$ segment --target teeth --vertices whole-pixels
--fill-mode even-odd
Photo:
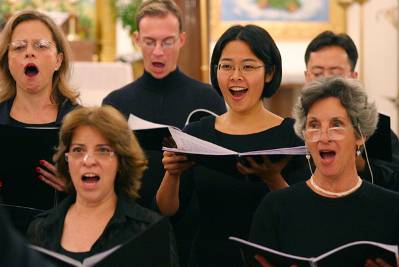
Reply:
[[[231,87],[230,90],[235,91],[239,91],[246,90],[246,88],[240,87]]]
[[[88,177],[93,177],[98,176],[96,174],[92,173],[87,173],[85,174],[82,175]]]

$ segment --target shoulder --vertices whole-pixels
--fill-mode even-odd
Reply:
[[[394,191],[389,190],[380,186],[375,184],[371,184],[370,182],[363,180],[364,185],[364,189],[363,191],[365,196],[369,197],[376,198],[375,199],[389,202],[395,203],[398,207],[399,209],[399,193]]]
[[[118,89],[114,90],[107,95],[103,100],[103,104],[111,104],[115,101],[120,101],[131,95],[135,93],[135,89],[138,88],[140,88],[140,86],[138,86],[141,82],[141,76],[140,78]]]
[[[296,202],[296,200],[302,201],[308,190],[305,181],[302,181],[295,184],[280,190],[273,191],[267,194],[263,199],[260,206],[268,206],[268,207],[272,206],[276,207],[289,204],[290,202],[292,203]]]
[[[127,196],[123,194],[122,193],[119,197],[120,200],[122,205],[121,206],[125,215],[126,216],[135,221],[141,222],[148,225],[152,224],[158,221],[163,217],[159,214],[138,204],[134,199]]]
[[[55,241],[61,233],[66,213],[70,206],[74,200],[73,196],[69,196],[61,202],[59,206],[43,212],[37,215],[34,220],[30,223],[27,232],[27,236],[30,242],[37,245],[44,246]]]
[[[185,87],[190,87],[191,92],[193,92],[198,95],[209,96],[216,96],[216,97],[221,99],[221,97],[217,92],[211,85],[195,79],[188,76],[182,72],[180,70],[179,74],[181,79],[181,81],[185,83]]]
[[[212,115],[207,116],[203,117],[198,121],[192,122],[185,126],[183,130],[185,132],[191,135],[198,136],[202,135],[205,132],[213,131],[216,117]]]
[[[10,99],[11,100],[7,100],[0,103],[0,124],[8,124],[10,120],[10,112],[13,101]]]

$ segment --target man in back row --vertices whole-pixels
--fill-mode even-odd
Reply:
[[[358,57],[358,53],[355,45],[352,39],[346,33],[336,34],[330,31],[326,31],[321,33],[312,40],[308,46],[305,53],[305,63],[306,65],[305,78],[307,82],[311,81],[319,77],[328,76],[341,76],[355,79],[359,76],[355,69]],[[399,191],[399,143],[398,138],[390,128],[390,117],[380,113],[376,132],[370,137],[366,143],[366,149],[368,149],[368,155],[374,179],[374,183],[376,184],[395,191]],[[359,175],[364,179],[371,181],[371,174],[368,168],[365,159],[365,154],[363,151],[362,155],[356,158],[356,165]]]
[[[171,0],[149,0],[142,3],[136,16],[138,31],[134,33],[133,38],[136,44],[141,48],[144,66],[144,74],[135,81],[118,90],[112,92],[103,100],[103,104],[112,105],[128,117],[130,113],[149,121],[183,128],[191,112],[198,109],[205,109],[220,115],[226,111],[225,103],[211,86],[190,78],[180,71],[177,65],[180,50],[185,43],[186,35],[183,29],[181,12],[177,5]],[[141,198],[138,202],[146,207],[150,207],[163,176],[162,154],[160,151],[146,150],[146,154],[149,160],[148,168],[142,179],[142,186],[140,192]],[[185,217],[173,222],[177,239],[182,266],[190,250],[192,235],[195,230],[195,214],[191,214],[195,209],[193,207],[186,213]]]

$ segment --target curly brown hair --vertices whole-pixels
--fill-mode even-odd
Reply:
[[[101,107],[80,107],[68,113],[64,118],[59,135],[59,144],[56,153],[53,158],[56,164],[58,172],[66,180],[66,188],[68,192],[72,193],[76,192],[72,182],[65,154],[69,151],[75,130],[81,126],[89,126],[94,128],[99,131],[110,144],[116,155],[118,160],[118,167],[115,185],[115,190],[124,192],[130,196],[135,198],[139,197],[138,191],[141,185],[141,178],[144,171],[147,167],[147,160],[142,149],[133,133],[129,128],[126,119],[121,113],[111,106],[103,106]]]

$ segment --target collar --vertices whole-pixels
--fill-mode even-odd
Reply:
[[[13,97],[1,103],[0,104],[0,124],[6,125],[10,123],[10,114],[11,110],[15,97]],[[64,99],[64,100],[59,106],[57,115],[55,123],[57,126],[61,125],[63,117],[70,111],[79,105],[73,103],[68,99]]]
[[[142,77],[143,82],[147,85],[149,89],[158,90],[162,89],[165,87],[174,87],[174,86],[179,80],[179,79],[183,74],[179,69],[177,66],[176,70],[173,71],[163,78],[159,79],[153,77],[150,73],[145,70]]]
[[[129,218],[138,221],[142,221],[148,223],[153,222],[152,217],[148,216],[148,211],[136,203],[134,199],[128,196],[124,193],[117,193],[117,203],[116,207],[115,212],[110,221],[109,224],[119,223],[123,223]],[[47,217],[46,221],[48,225],[56,225],[62,229],[64,222],[65,217],[67,212],[71,206],[76,200],[76,195],[69,195],[56,207],[50,210],[41,213],[38,217]]]
[[[152,223],[153,220],[148,216],[148,211],[139,205],[137,203],[134,199],[128,196],[124,193],[117,193],[118,198],[115,212],[111,219],[109,223],[110,225],[115,223],[117,224],[126,222],[127,218],[132,219],[136,221],[141,221],[147,223]]]

